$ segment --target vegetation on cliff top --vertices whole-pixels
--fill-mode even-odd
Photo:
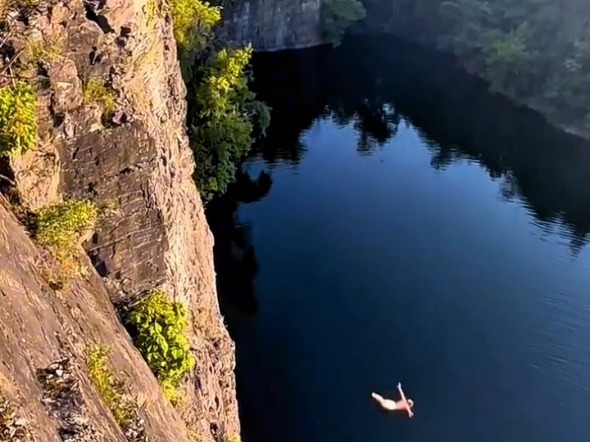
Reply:
[[[196,162],[194,178],[202,198],[205,202],[227,190],[227,186],[234,181],[237,167],[251,149],[256,129],[264,131],[270,120],[268,109],[261,103],[255,100],[255,94],[248,89],[247,67],[252,53],[252,47],[232,48],[213,39],[213,31],[221,19],[220,8],[201,1],[189,0],[173,0],[172,5],[174,31],[184,76],[187,82],[189,110],[188,114],[189,136]]]
[[[130,314],[129,321],[133,328],[134,342],[158,380],[166,397],[174,404],[178,403],[181,399],[177,391],[182,379],[195,367],[195,360],[191,353],[187,333],[188,326],[186,309],[181,303],[169,301],[163,291],[155,289],[147,297],[140,301]]]
[[[505,92],[514,97],[537,98],[544,100],[555,109],[590,123],[590,59],[590,23],[580,21],[567,12],[558,2],[546,0],[525,0],[518,3],[502,0],[487,5],[473,0],[457,0],[453,2],[445,2],[439,7],[443,18],[444,31],[439,39],[440,46],[458,55],[467,65],[470,70],[482,75],[490,81],[492,88]]]
[[[174,36],[177,44],[178,54],[185,81],[192,81],[194,58],[207,47],[213,36],[213,30],[221,20],[221,9],[215,6],[211,6],[208,2],[203,2],[199,0],[171,0],[171,10],[174,27]]]
[[[195,178],[202,196],[206,202],[216,195],[225,193],[228,185],[235,181],[237,169],[250,150],[254,140],[252,135],[256,125],[263,130],[269,123],[269,113],[267,108],[255,99],[255,94],[248,89],[248,80],[244,72],[250,59],[252,51],[251,47],[239,49],[222,48],[202,64],[198,72],[201,78],[196,87],[195,98],[191,107],[191,139],[197,165],[195,172]]]

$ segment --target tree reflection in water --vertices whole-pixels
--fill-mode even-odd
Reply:
[[[545,230],[554,229],[568,238],[572,253],[576,254],[586,244],[590,228],[590,142],[567,134],[548,125],[538,114],[513,104],[501,96],[488,93],[485,82],[462,72],[448,56],[433,53],[413,45],[400,42],[389,36],[366,37],[354,36],[334,50],[326,47],[305,50],[256,55],[254,59],[255,89],[260,99],[272,107],[272,122],[266,139],[259,143],[254,153],[271,165],[282,160],[296,165],[305,153],[301,148],[301,135],[311,127],[316,120],[329,118],[339,126],[353,125],[357,132],[357,150],[360,155],[369,155],[395,137],[401,122],[412,125],[432,155],[431,166],[441,171],[458,161],[469,160],[479,163],[493,180],[500,180],[502,198],[522,200],[535,224]]]

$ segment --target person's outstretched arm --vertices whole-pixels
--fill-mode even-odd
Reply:
[[[408,414],[410,418],[413,416],[413,412],[411,410],[408,402],[402,389],[401,384],[402,383],[398,383],[397,387],[399,392],[402,399],[406,405],[406,408],[408,412]]]

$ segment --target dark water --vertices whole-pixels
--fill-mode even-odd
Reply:
[[[337,50],[320,49],[259,55],[255,67],[258,95],[273,107],[273,126],[247,166],[247,173],[226,199],[211,207],[223,308],[237,346],[239,399],[245,442],[534,441],[590,441],[590,249],[586,244],[590,228],[590,144],[552,129],[538,117],[485,92],[483,84],[457,71],[449,60],[383,37],[347,42]],[[380,412],[370,401],[371,390],[394,396],[398,380],[416,403],[414,420]]]

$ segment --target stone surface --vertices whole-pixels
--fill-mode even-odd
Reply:
[[[220,30],[222,38],[235,42],[240,45],[251,43],[256,51],[272,51],[286,49],[310,47],[323,43],[321,36],[320,23],[320,12],[321,0],[224,0],[223,5],[223,23]]]
[[[83,4],[82,0],[52,1],[52,10],[40,7],[28,25],[46,41],[54,41],[60,48],[60,57],[48,63],[47,74],[50,87],[39,95],[38,117],[40,138],[48,143],[48,147],[34,149],[28,157],[13,160],[12,166],[21,200],[28,208],[35,208],[64,197],[90,198],[101,208],[101,215],[96,232],[85,247],[113,302],[118,306],[128,305],[159,285],[173,300],[185,303],[190,313],[190,341],[198,362],[196,371],[185,387],[187,400],[180,413],[194,440],[224,442],[240,433],[235,390],[233,344],[224,326],[217,300],[212,248],[213,242],[198,192],[192,179],[194,161],[185,132],[186,91],[180,75],[167,5],[163,3],[156,24],[148,26],[143,10],[146,0],[108,0]],[[90,77],[113,85],[116,122],[105,120],[101,103],[82,103],[84,84]],[[46,164],[51,152],[54,161],[46,171],[47,178],[34,178],[39,168],[31,165]],[[154,383],[145,393],[159,395]],[[69,78],[76,72],[79,78]]]
[[[66,440],[126,442],[126,439],[88,378],[85,359],[90,349],[96,344],[109,346],[113,355],[109,360],[118,378],[126,383],[126,389],[143,404],[150,440],[181,442],[190,442],[186,426],[172,406],[159,393],[159,387],[150,370],[132,344],[128,335],[120,323],[99,276],[91,271],[88,276],[74,280],[69,291],[60,294],[49,289],[45,277],[46,273],[60,270],[51,266],[47,254],[35,246],[0,197],[0,295],[2,302],[0,313],[0,352],[2,359],[0,366],[0,388],[2,395],[21,409],[33,435],[32,441],[47,442],[62,442],[58,429],[74,428],[79,437]],[[49,371],[56,377],[49,386],[41,375]],[[55,363],[69,358],[70,364]]]

